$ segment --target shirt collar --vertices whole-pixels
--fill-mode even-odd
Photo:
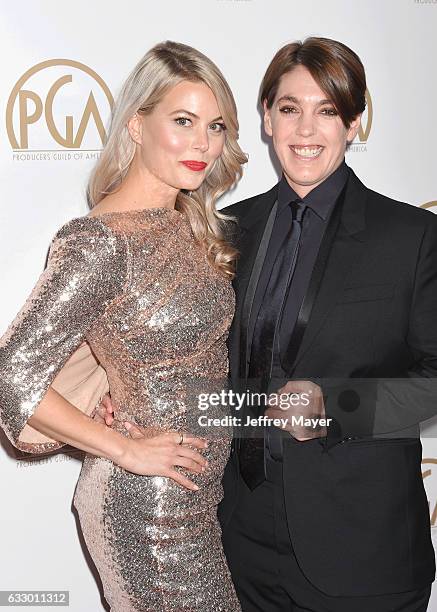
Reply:
[[[301,199],[287,181],[284,174],[283,174],[279,183],[278,196],[278,216],[288,205],[292,200],[300,199],[320,217],[324,220],[327,219],[333,207],[349,176],[349,169],[344,160],[338,168],[319,185],[311,190],[305,197]]]

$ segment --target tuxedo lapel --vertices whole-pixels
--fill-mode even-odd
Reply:
[[[268,237],[266,233],[266,224],[272,220],[272,210],[276,201],[278,185],[275,185],[271,190],[260,196],[248,206],[248,213],[239,219],[239,238],[237,245],[240,255],[237,262],[236,275],[233,283],[236,295],[236,309],[229,342],[231,363],[231,369],[236,376],[245,377],[247,362],[247,333],[249,318],[254,296],[253,290],[256,286],[265,255],[261,252],[268,242],[272,228],[272,222],[267,229]],[[237,360],[240,366],[236,369],[236,366]]]
[[[329,225],[324,236],[314,268],[307,294],[302,305],[300,317],[304,308],[309,309],[307,321],[299,347],[289,345],[292,358],[287,355],[287,371],[291,377],[297,365],[308,351],[322,327],[328,315],[335,304],[345,284],[348,280],[361,253],[365,242],[365,212],[367,196],[367,189],[359,180],[351,169],[351,173],[346,186],[340,220],[333,236],[329,236]],[[321,260],[326,256],[326,263]],[[334,212],[329,223],[333,221]],[[311,304],[307,303],[310,296]]]

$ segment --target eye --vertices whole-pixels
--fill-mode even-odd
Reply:
[[[294,106],[285,106],[279,108],[280,112],[287,114],[293,113],[298,111],[298,109]]]
[[[175,122],[179,125],[183,127],[187,127],[190,123],[191,125],[191,120],[185,117],[179,117],[175,119]]]
[[[220,133],[225,131],[227,129],[224,123],[217,122],[211,124],[210,127],[212,130],[212,131]]]
[[[321,113],[326,115],[329,116],[337,116],[338,114],[338,112],[332,107],[328,108],[325,108],[321,110]]]

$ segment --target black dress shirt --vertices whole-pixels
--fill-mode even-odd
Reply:
[[[307,206],[302,223],[302,231],[297,262],[285,301],[282,320],[278,338],[278,342],[273,352],[273,378],[282,378],[287,375],[281,364],[281,357],[286,353],[302,302],[306,293],[321,242],[334,206],[349,176],[349,169],[344,160],[339,166],[325,181],[311,190],[302,200],[290,186],[283,174],[279,184],[278,193],[278,207],[265,259],[256,290],[249,325],[253,328],[262,300],[269,298],[265,293],[267,285],[277,253],[291,227],[293,214],[290,202],[298,200],[298,206],[303,203]]]

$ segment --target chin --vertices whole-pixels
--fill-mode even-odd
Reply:
[[[191,183],[185,182],[185,184],[180,188],[189,191],[195,191],[201,186],[204,181],[203,177],[202,180],[200,180],[189,182]]]
[[[290,176],[291,181],[297,185],[308,186],[317,183],[322,180],[323,180],[323,175],[311,176],[301,176],[294,174],[288,174],[289,178]]]
[[[188,191],[194,191],[198,189],[202,183],[204,181],[199,181],[193,182],[195,181],[180,180],[182,181],[174,181],[171,185],[174,189]]]

